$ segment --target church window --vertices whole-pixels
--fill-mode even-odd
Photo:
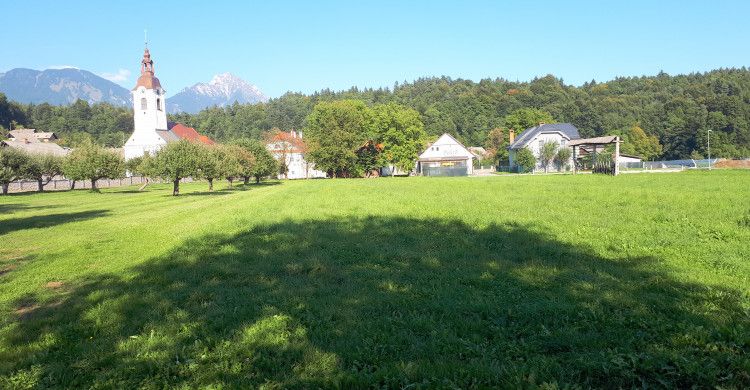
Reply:
[[[162,110],[161,99],[157,98],[157,110],[161,111]]]
[[[141,110],[147,110],[147,99],[145,98],[141,98]]]

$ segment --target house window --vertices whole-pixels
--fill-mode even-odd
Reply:
[[[141,110],[147,110],[147,99],[145,98],[141,98]]]
[[[539,148],[541,149],[544,143],[544,140],[542,139],[540,139],[538,143]]]
[[[158,97],[157,100],[157,110],[161,111],[162,109],[161,105],[161,101]]]
[[[439,147],[436,147],[435,150],[438,151],[439,151]]]

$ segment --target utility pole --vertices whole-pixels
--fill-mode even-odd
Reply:
[[[711,170],[711,161],[710,142],[710,137],[711,129],[708,129],[707,132],[707,141],[708,159],[708,169]]]

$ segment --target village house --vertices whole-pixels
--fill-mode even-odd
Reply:
[[[557,143],[559,148],[566,147],[569,141],[581,138],[578,129],[573,125],[569,123],[560,123],[550,124],[540,123],[539,125],[526,129],[516,138],[512,129],[509,134],[509,164],[512,169],[517,168],[516,157],[517,152],[524,148],[529,149],[537,159],[537,164],[534,171],[545,170],[543,164],[538,161],[539,152],[543,144],[549,142],[553,142]],[[573,165],[572,156],[568,164]]]
[[[303,133],[298,131],[293,130],[289,132],[278,132],[272,135],[268,141],[266,147],[276,160],[283,163],[285,168],[285,172],[279,172],[278,178],[293,179],[320,178],[326,178],[326,173],[319,170],[315,169],[314,164],[305,160],[304,156],[306,148],[303,138]]]
[[[450,134],[446,133],[441,136],[435,142],[431,144],[419,155],[416,168],[416,173],[426,176],[464,176],[473,174],[473,160],[476,156]]]
[[[6,136],[9,139],[0,141],[0,147],[8,147],[18,149],[30,154],[49,154],[59,156],[64,156],[68,154],[69,150],[58,145],[54,141],[58,139],[55,133],[51,132],[38,132],[34,129],[18,129],[10,131]]]
[[[146,153],[153,154],[159,150],[168,143],[184,139],[209,145],[215,142],[205,136],[199,134],[195,129],[182,124],[167,121],[166,112],[166,94],[154,72],[154,63],[146,47],[141,64],[141,74],[135,86],[131,92],[133,96],[134,122],[134,131],[123,147],[123,153],[126,160],[142,156]]]

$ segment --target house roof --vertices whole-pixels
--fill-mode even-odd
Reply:
[[[50,154],[58,156],[64,156],[68,154],[69,150],[60,146],[55,143],[41,142],[13,141],[8,140],[0,141],[0,145],[4,147],[11,147],[32,154]]]
[[[568,142],[568,146],[587,145],[602,145],[614,143],[617,140],[618,136],[601,136],[603,137],[598,137],[582,139],[578,139]]]
[[[38,132],[34,129],[17,129],[13,130],[10,130],[6,137],[16,140],[30,140],[34,141],[42,139],[56,139],[58,138],[54,132]]]
[[[581,138],[578,129],[573,125],[569,123],[555,123],[553,124],[543,124],[524,130],[509,147],[509,149],[519,149],[526,146],[537,137],[537,135],[544,133],[552,133],[557,132],[561,133],[570,140]]]
[[[171,142],[179,141],[180,139],[176,134],[169,130],[156,130],[157,135],[159,135],[164,141],[168,143]]]
[[[185,139],[202,143],[208,145],[212,145],[216,143],[206,136],[200,134],[193,128],[187,126],[183,124],[174,122],[168,122],[168,127],[169,131],[173,133],[178,139]],[[161,136],[168,142],[171,141]]]
[[[417,160],[421,162],[440,161],[464,161],[468,160],[468,157],[464,156],[447,156],[445,157],[421,157]]]

